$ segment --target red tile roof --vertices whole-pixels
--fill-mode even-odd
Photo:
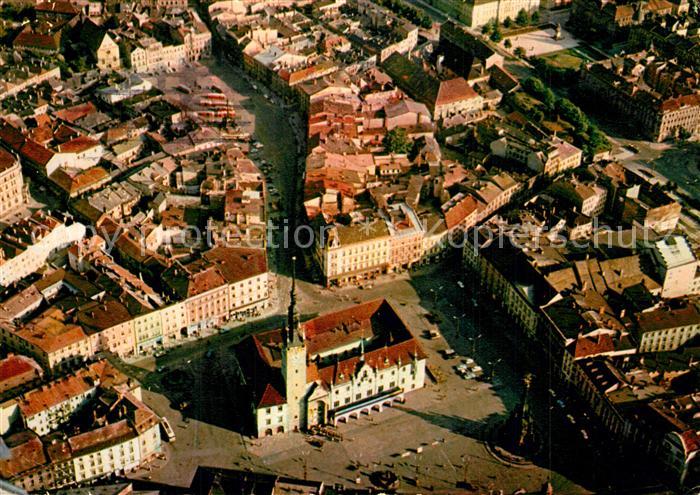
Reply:
[[[405,364],[414,358],[424,359],[425,355],[420,346],[391,305],[385,299],[378,299],[317,317],[302,324],[308,356],[312,356],[322,351],[331,350],[347,343],[357,342],[362,338],[368,339],[375,335],[392,333],[387,338],[391,344],[365,353],[364,362],[358,355],[319,369],[311,362],[307,368],[307,382],[311,383],[319,379],[328,384],[347,381],[363,362],[379,370],[394,365],[400,361]],[[280,355],[279,349],[282,341],[282,330],[274,330],[258,334],[252,337],[260,358],[268,367],[278,367]]]
[[[56,117],[67,122],[73,123],[78,120],[84,117],[93,113],[97,112],[97,109],[93,103],[89,102],[77,105],[67,108],[54,112]]]
[[[74,457],[79,454],[101,449],[114,444],[120,443],[137,435],[129,425],[127,419],[122,420],[75,436],[67,439]]]
[[[27,138],[16,128],[6,123],[0,127],[0,141],[7,147],[19,154],[23,158],[39,166],[45,166],[53,156],[53,152],[41,145]]]
[[[131,320],[132,317],[128,310],[123,304],[113,297],[105,297],[101,302],[93,301],[80,307],[76,317],[77,322],[82,325],[87,334],[94,334]]]
[[[319,369],[318,374],[319,378],[326,384],[336,384],[348,382],[361,368],[365,363],[373,369],[383,369],[401,364],[409,363],[414,359],[422,360],[426,358],[425,354],[418,343],[413,338],[406,341],[365,353],[364,359],[358,356],[343,360],[335,364]]]
[[[77,15],[79,12],[70,2],[66,1],[62,1],[52,1],[39,3],[35,7],[35,12],[51,13],[55,13],[67,15]]]
[[[688,430],[683,432],[680,436],[682,441],[685,452],[684,452],[686,460],[690,454],[700,449],[700,436],[693,430]]]
[[[97,186],[109,179],[109,174],[103,167],[93,167],[75,175],[71,175],[63,169],[58,169],[50,176],[50,180],[56,184],[62,189],[70,195],[74,195]]]
[[[25,140],[25,138],[22,134],[20,130],[14,127],[7,122],[3,122],[3,124],[0,128],[0,140],[8,147],[16,151],[21,147]]]
[[[18,336],[45,352],[52,353],[88,338],[80,326],[70,324],[64,327],[57,333],[27,327],[21,329],[16,332]]]
[[[574,358],[581,358],[615,351],[615,345],[612,338],[609,334],[602,334],[596,337],[581,337],[577,339],[574,354]]]
[[[28,133],[28,137],[33,140],[40,144],[45,145],[51,141],[54,137],[53,130],[48,124],[44,126],[40,126],[30,130]]]
[[[359,339],[363,334],[368,338],[373,334],[371,318],[385,302],[382,298],[316,317],[302,324],[302,328],[306,339],[307,351],[312,355],[324,350],[340,346],[345,342]]]
[[[196,273],[191,276],[191,282],[188,287],[188,297],[189,297],[201,294],[218,287],[224,286],[226,282],[220,272],[215,267],[211,267],[200,272]]]
[[[0,476],[4,479],[10,479],[20,474],[47,463],[42,443],[38,437],[31,431],[26,430],[9,436],[4,439],[10,451],[10,458],[7,460],[0,460]]]
[[[478,95],[471,87],[464,78],[460,77],[443,81],[440,84],[435,104],[435,106],[439,106],[477,97]]]
[[[281,405],[286,403],[285,399],[272,385],[268,383],[257,406],[257,408],[276,406]]]
[[[18,355],[12,355],[0,361],[0,382],[6,381],[34,370],[38,373],[41,371],[38,365],[29,357]]]
[[[215,264],[227,283],[234,283],[266,273],[268,271],[266,253],[265,249],[247,248],[238,248],[216,247],[202,254],[204,259]]]
[[[637,319],[640,332],[644,333],[691,325],[695,325],[700,324],[700,313],[694,304],[688,304],[686,307],[672,310],[666,308],[645,312],[637,314]]]
[[[16,157],[11,153],[1,148],[0,149],[0,172],[7,170],[14,166],[17,162]]]
[[[32,32],[29,27],[22,30],[13,41],[13,46],[31,48],[45,50],[51,50],[58,51],[60,44],[60,33],[52,34],[54,35]]]
[[[18,404],[20,410],[24,418],[29,418],[45,410],[55,406],[87,392],[95,387],[91,380],[90,381],[84,373],[79,375],[70,375],[31,391],[25,394],[19,399]]]
[[[470,194],[444,213],[445,220],[448,230],[460,224],[473,213],[481,208],[482,203],[473,196]]]
[[[94,147],[98,145],[98,142],[86,136],[80,136],[65,143],[59,145],[58,148],[59,152],[66,153],[79,153],[86,150]]]
[[[20,151],[21,155],[29,161],[41,166],[45,166],[54,156],[53,152],[45,147],[31,140],[26,140]]]
[[[660,107],[662,111],[674,111],[679,109],[684,106],[700,106],[700,94],[693,94],[689,95],[684,95],[679,97],[666,100],[661,103]]]

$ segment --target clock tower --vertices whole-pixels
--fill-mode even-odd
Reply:
[[[303,332],[300,323],[300,317],[296,305],[296,290],[295,269],[296,257],[292,257],[292,286],[290,292],[290,303],[285,327],[283,332],[282,355],[282,374],[285,380],[287,407],[287,422],[286,431],[292,431],[303,429],[306,424],[306,414],[305,395],[307,387],[306,377],[307,353]]]

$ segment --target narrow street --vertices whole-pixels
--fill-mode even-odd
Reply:
[[[292,219],[298,211],[297,203],[302,194],[299,190],[301,183],[299,178],[302,145],[305,141],[303,127],[299,116],[284,104],[275,94],[260,83],[249,78],[241,69],[221,60],[210,60],[207,65],[211,72],[223,80],[239,97],[233,101],[236,112],[236,121],[243,131],[251,134],[254,140],[261,144],[261,148],[251,147],[250,157],[259,165],[266,162],[272,166],[271,177],[272,183],[279,192],[281,198],[280,203],[282,212],[275,218],[267,217],[275,226],[268,249],[268,258],[272,272],[278,276],[278,294],[280,298],[279,306],[285,308],[289,283],[286,276],[291,273],[290,267],[292,251],[291,246],[285,244],[283,237],[283,227],[295,225]]]

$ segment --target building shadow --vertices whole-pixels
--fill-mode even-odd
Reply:
[[[454,365],[466,358],[472,358],[484,371],[483,380],[493,382],[493,390],[503,403],[506,410],[510,411],[519,401],[522,388],[522,378],[529,369],[527,360],[518,352],[520,348],[516,332],[509,331],[511,323],[502,321],[492,307],[485,304],[473,305],[472,300],[476,298],[462,272],[460,256],[455,252],[451,257],[437,265],[413,273],[410,282],[419,297],[418,311],[424,311],[426,322],[435,324],[447,346],[455,351],[458,357],[449,362]]]
[[[166,365],[167,371],[160,373],[152,373],[145,377],[144,384],[148,386],[156,386],[170,402],[172,407],[181,411],[184,417],[200,421],[245,435],[255,434],[254,421],[251,408],[251,392],[243,375],[237,352],[238,345],[255,334],[282,327],[285,316],[280,314],[259,320],[208,338],[204,346],[199,342],[192,345],[199,345],[200,350],[187,360],[179,359],[177,355],[169,356],[168,361],[162,360],[157,361],[158,367]],[[317,316],[316,312],[302,315],[302,320],[307,320]],[[173,360],[175,365],[167,366]]]
[[[455,415],[425,411],[421,411],[401,405],[394,405],[393,407],[406,413],[420,418],[425,421],[433,425],[444,429],[452,433],[482,441],[487,440],[489,433],[493,427],[505,419],[505,415],[493,413],[480,420],[473,420]]]

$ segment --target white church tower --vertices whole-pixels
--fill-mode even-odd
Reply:
[[[292,285],[290,293],[291,297],[283,342],[282,355],[282,372],[286,387],[287,413],[287,422],[286,431],[293,431],[303,429],[306,424],[306,414],[305,395],[307,387],[306,376],[306,367],[307,351],[300,323],[300,319],[296,304],[295,271],[296,257],[292,257]]]

